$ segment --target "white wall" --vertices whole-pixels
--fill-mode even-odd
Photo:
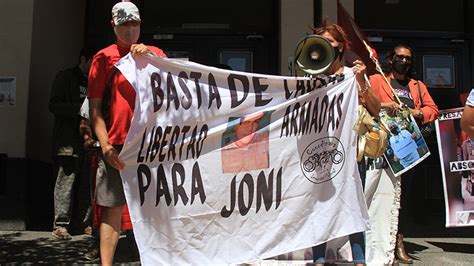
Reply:
[[[280,68],[279,73],[282,75],[289,75],[288,64],[289,58],[293,58],[297,42],[308,33],[311,33],[309,26],[312,26],[314,22],[314,9],[312,0],[301,0],[297,1],[291,0],[280,0]],[[335,23],[337,22],[337,0],[322,0],[322,18],[328,18],[330,22]],[[341,3],[352,16],[354,16],[354,0],[341,0]]]
[[[34,18],[31,55],[30,82],[26,142],[26,156],[31,159],[46,161],[50,161],[51,156],[52,138],[52,132],[54,117],[49,111],[48,107],[49,97],[53,80],[56,74],[59,70],[73,66],[78,63],[79,53],[83,45],[84,40],[85,18],[86,1],[82,0],[36,0],[34,8]]]
[[[16,76],[16,105],[13,107],[0,107],[0,153],[6,153],[10,157],[25,157],[25,137],[26,129],[30,66],[31,43],[34,0],[0,0],[0,10],[2,10],[0,18],[0,76]]]
[[[328,18],[328,20],[332,23],[337,23],[337,1],[335,0],[322,0],[322,17],[324,18]],[[340,0],[340,2],[349,13],[354,19],[354,0]]]
[[[281,0],[280,3],[280,56],[280,75],[289,75],[288,66],[288,59],[294,56],[295,48],[298,41],[308,33],[311,33],[309,26],[312,26],[314,21],[313,16],[313,0],[301,0],[297,1],[291,0]]]
[[[7,153],[8,157],[38,159],[44,161],[49,161],[51,156],[51,141],[53,118],[48,109],[48,103],[51,84],[56,72],[61,69],[76,64],[78,59],[78,55],[83,43],[85,19],[85,1],[81,0],[1,0],[0,8],[3,12],[0,18],[0,76],[16,76],[16,105],[12,107],[0,107],[0,153]]]

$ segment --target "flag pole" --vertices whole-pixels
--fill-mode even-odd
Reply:
[[[371,47],[367,44],[365,40],[362,40],[369,54],[369,56],[372,60],[374,63],[376,67],[376,69],[381,75],[391,90],[394,96],[400,105],[403,105],[398,96],[395,92],[393,88],[388,80],[385,75],[382,69],[378,60],[374,55]]]

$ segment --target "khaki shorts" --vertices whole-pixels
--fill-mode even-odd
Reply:
[[[125,205],[126,203],[123,186],[120,174],[120,172],[106,163],[105,162],[101,153],[99,156],[97,173],[96,178],[96,204],[101,206],[108,207],[116,207]],[[120,151],[122,147],[116,147],[117,150]]]

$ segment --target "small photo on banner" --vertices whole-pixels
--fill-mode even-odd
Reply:
[[[390,130],[388,138],[388,146],[384,154],[392,172],[396,176],[400,175],[412,168],[430,155],[430,152],[424,139],[415,120],[408,109],[404,109],[393,116],[389,113],[387,109],[382,109],[379,114],[381,122]]]
[[[236,173],[269,168],[269,127],[271,112],[258,112],[242,117],[230,117],[227,126],[227,130],[223,133],[221,154],[222,162],[222,169],[223,173]]]

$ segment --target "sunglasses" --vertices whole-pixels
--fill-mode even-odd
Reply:
[[[411,62],[412,58],[411,56],[399,55],[395,54],[394,59],[396,59],[402,61],[403,61],[404,58],[407,62]]]

